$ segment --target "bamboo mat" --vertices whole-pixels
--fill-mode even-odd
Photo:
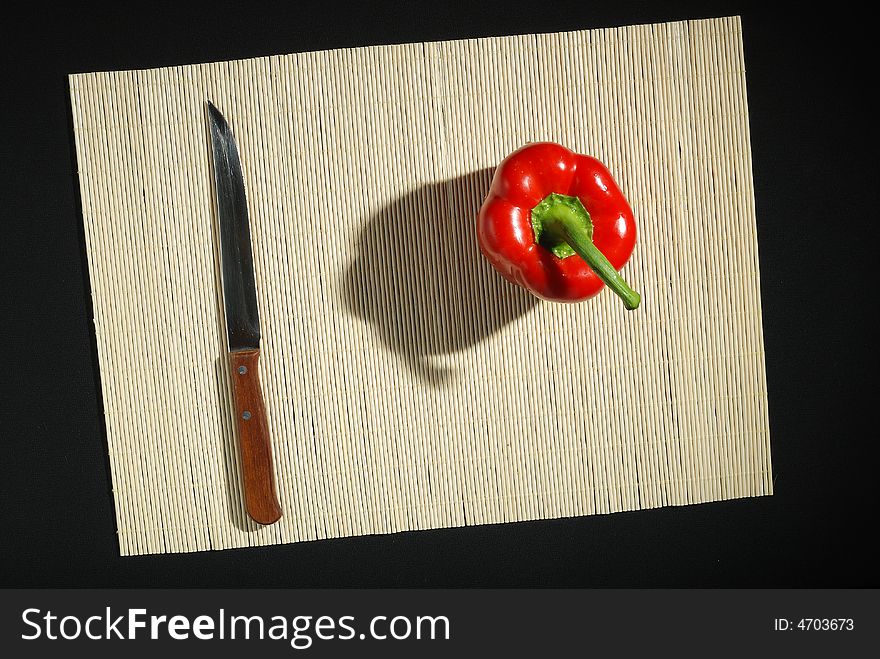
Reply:
[[[728,18],[623,28],[326,51],[153,70],[72,75],[70,87],[119,544],[123,555],[227,548],[409,530],[596,514],[771,494],[772,487],[753,188],[740,20]],[[602,159],[632,203],[639,229],[639,243],[623,275],[643,296],[642,308],[631,313],[608,291],[579,306],[541,303],[501,279],[479,256],[473,223],[497,162],[527,141],[547,139]],[[261,367],[284,518],[260,529],[243,512],[226,359],[205,100],[210,99],[226,114],[239,141],[250,208],[263,339]]]

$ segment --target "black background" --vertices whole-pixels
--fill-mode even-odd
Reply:
[[[4,17],[2,90],[0,338],[4,356],[0,362],[0,586],[735,586],[878,586],[877,547],[870,541],[876,502],[876,358],[868,337],[876,246],[876,120],[867,95],[876,88],[871,20],[844,4],[755,5],[731,2],[515,1],[497,2],[395,2],[342,4],[334,2],[124,3],[98,8],[83,3],[27,5],[24,15]],[[754,166],[775,492],[773,497],[602,516],[333,540],[245,550],[121,558],[117,548],[66,77],[68,73],[164,66],[341,47],[590,28],[742,14]]]

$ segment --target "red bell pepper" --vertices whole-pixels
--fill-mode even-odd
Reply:
[[[594,157],[577,154],[558,144],[544,142],[529,144],[510,154],[497,168],[488,195],[481,208],[477,223],[477,237],[482,252],[489,262],[508,280],[525,288],[538,297],[551,301],[578,302],[595,296],[605,284],[622,298],[627,309],[637,309],[641,296],[631,289],[618,272],[631,256],[636,240],[636,228],[631,208],[606,167]]]

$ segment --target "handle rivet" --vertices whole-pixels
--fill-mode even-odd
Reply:
[[[242,415],[242,418],[245,420],[249,420],[251,417],[251,413],[248,411],[244,411]]]
[[[238,373],[242,375],[246,374],[248,369],[247,368],[246,366],[242,365],[238,367]]]

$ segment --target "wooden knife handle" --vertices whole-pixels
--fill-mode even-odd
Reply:
[[[265,409],[258,373],[259,350],[231,351],[230,356],[235,411],[239,435],[239,441],[242,469],[243,487],[247,512],[257,522],[264,525],[271,524],[278,520],[282,514],[276,491],[271,446]]]

